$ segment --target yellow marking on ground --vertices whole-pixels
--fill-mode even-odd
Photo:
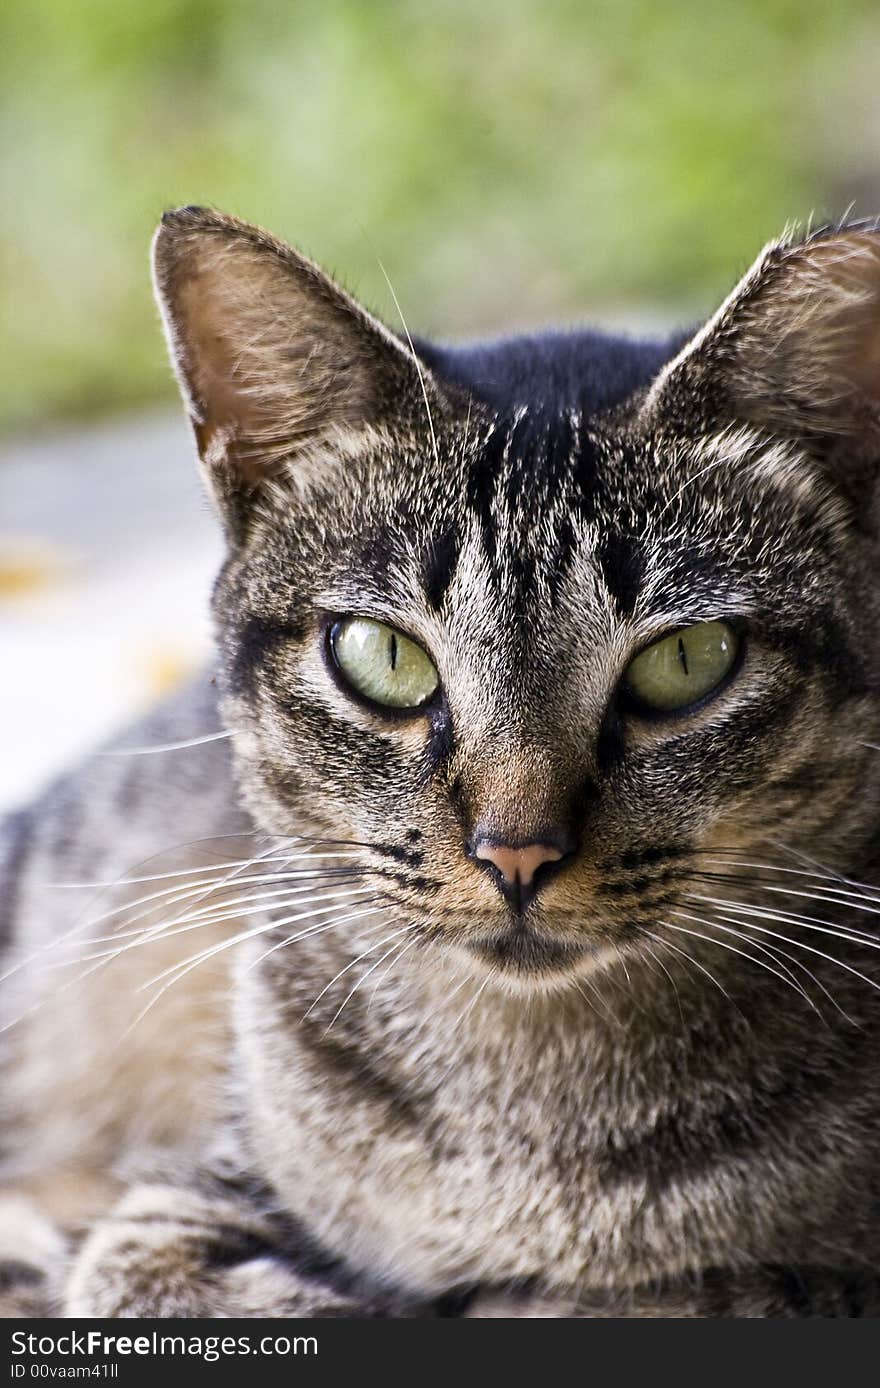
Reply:
[[[66,577],[71,566],[71,558],[63,551],[43,542],[16,538],[0,538],[0,601],[13,600],[43,591],[56,585]]]
[[[148,694],[153,698],[160,698],[180,687],[196,670],[198,664],[182,652],[171,647],[155,647],[144,652],[143,657],[139,664]]]

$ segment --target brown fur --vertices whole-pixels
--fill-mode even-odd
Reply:
[[[27,854],[18,861],[15,959],[49,948],[9,978],[7,1044],[7,1182],[57,1209],[81,1246],[66,1284],[67,1313],[90,1315],[863,1315],[880,1311],[877,940],[880,678],[876,486],[880,384],[880,244],[875,227],[834,228],[771,245],[703,331],[592,401],[566,344],[511,346],[474,358],[396,339],[307,261],[265,233],[213,212],[187,208],[166,218],[155,243],[157,290],[206,477],[226,527],[230,551],[214,595],[228,742],[147,760],[128,787],[112,758],[87,768],[35,810]],[[356,700],[332,660],[332,621],[353,612],[394,626],[424,647],[438,668],[442,697],[409,717]],[[739,631],[741,655],[728,680],[689,710],[652,718],[625,701],[625,673],[637,652],[680,627],[722,619]],[[128,928],[135,946],[49,1002],[70,906],[45,892],[52,873],[107,881],[171,843],[190,845],[131,876],[181,872],[111,896],[119,916],[84,929],[82,940]],[[567,843],[525,913],[515,914],[473,847],[479,833],[508,844]],[[208,690],[161,715],[155,741],[210,730],[216,715]],[[146,981],[170,967],[173,983],[134,1028]],[[126,1191],[114,1214],[94,1219],[105,1181]],[[61,1195],[83,1178],[79,1210]]]

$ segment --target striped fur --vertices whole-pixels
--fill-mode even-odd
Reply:
[[[59,786],[10,834],[10,957],[23,960],[71,928],[70,905],[44,888],[59,876],[111,881],[154,853],[155,885],[122,884],[86,940],[128,926],[135,946],[54,997],[46,952],[7,981],[6,1092],[5,1178],[83,1244],[68,1282],[67,1309],[81,1315],[862,1316],[880,1311],[880,1156],[878,954],[880,761],[880,620],[875,465],[880,452],[880,232],[866,223],[776,242],[697,335],[641,345],[586,332],[451,349],[392,335],[306,260],[265,233],[213,212],[186,208],[164,219],[155,250],[157,291],[206,478],[230,542],[213,597],[219,648],[219,713],[230,739],[131,763],[95,760]],[[328,655],[328,629],[347,613],[372,616],[407,633],[433,656],[444,692],[422,716],[384,716],[348,695]],[[621,679],[635,653],[670,630],[722,617],[740,633],[741,659],[723,687],[687,713],[651,718],[626,703]],[[565,838],[576,845],[519,919],[472,854],[476,829],[515,844]],[[215,728],[214,692],[205,686],[171,706],[138,741],[183,739]],[[144,983],[160,974],[156,1005],[141,1017]]]

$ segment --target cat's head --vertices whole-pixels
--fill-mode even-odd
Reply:
[[[156,285],[203,468],[229,538],[229,555],[214,596],[231,721],[245,794],[265,830],[352,841],[427,948],[450,949],[519,983],[543,987],[624,951],[703,932],[693,892],[743,861],[795,864],[803,853],[838,867],[860,861],[878,801],[879,736],[876,467],[880,446],[880,232],[865,224],[771,244],[710,322],[682,345],[636,345],[585,333],[516,340],[481,349],[438,349],[389,332],[303,257],[258,229],[193,207],[166,215],[155,240]]]

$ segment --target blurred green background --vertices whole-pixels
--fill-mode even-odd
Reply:
[[[494,332],[551,320],[682,321],[712,305],[766,239],[791,219],[880,211],[880,7],[875,0],[751,0],[660,4],[647,0],[522,0],[281,3],[224,0],[34,0],[5,10],[0,41],[3,302],[0,428],[26,431],[61,418],[93,416],[174,395],[147,283],[146,251],[153,225],[166,205],[205,201],[264,224],[299,244],[396,323],[376,257],[384,261],[412,327],[445,337]]]

